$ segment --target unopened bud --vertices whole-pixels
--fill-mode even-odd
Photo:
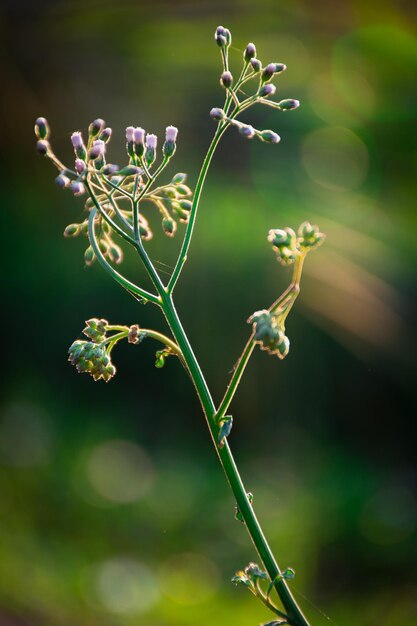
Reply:
[[[215,33],[215,40],[216,42],[219,47],[225,47],[230,45],[232,40],[230,31],[222,26],[218,26]]]
[[[119,172],[119,166],[115,164],[106,164],[101,170],[101,172],[105,175],[113,176],[116,172]]]
[[[95,254],[92,247],[90,245],[85,251],[84,256],[84,260],[87,266],[89,266],[94,262],[95,258]]]
[[[104,157],[106,148],[104,141],[100,140],[95,140],[89,152],[89,157],[92,161],[93,160]]]
[[[134,140],[134,134],[135,128],[132,126],[130,126],[126,128],[126,138],[127,142],[133,142]]]
[[[82,160],[77,158],[75,161],[75,168],[78,174],[82,174],[86,169],[87,167],[85,161]]]
[[[262,67],[262,66],[261,62],[256,58],[252,58],[250,62],[253,69],[256,73],[260,71]]]
[[[157,138],[156,134],[146,134],[146,144],[145,159],[148,166],[152,165],[155,160],[156,156]]]
[[[279,135],[271,130],[263,130],[265,131],[261,131],[258,135],[262,141],[275,144],[280,142],[281,139]]]
[[[255,57],[256,57],[256,48],[254,44],[253,43],[249,43],[246,48],[244,52],[244,59],[247,63],[248,62]]]
[[[35,122],[35,133],[38,139],[43,140],[45,140],[49,138],[50,134],[50,129],[47,121],[46,118],[42,117],[38,117]]]
[[[275,63],[275,68],[274,73],[277,74],[282,72],[286,70],[287,68],[287,66],[285,64],[281,63]]]
[[[123,259],[123,252],[121,248],[119,246],[115,245],[111,245],[108,250],[108,254],[110,258],[111,261],[117,264],[121,263]]]
[[[260,97],[267,97],[271,95],[274,95],[276,91],[276,86],[271,83],[267,83],[260,88],[258,93]]]
[[[70,183],[70,179],[64,174],[62,172],[55,178],[55,182],[59,187],[63,188],[68,187]]]
[[[221,85],[227,89],[228,89],[232,86],[233,82],[233,77],[230,71],[226,71],[222,73],[220,80]]]
[[[274,63],[269,63],[264,69],[262,73],[262,80],[265,82],[269,80],[274,76],[276,64]]]
[[[47,155],[50,147],[49,141],[41,139],[37,141],[36,148],[37,152],[42,155],[45,156]]]
[[[143,173],[142,169],[136,166],[130,165],[127,166],[118,171],[119,176],[124,176],[139,175]]]
[[[73,223],[75,224],[69,224],[65,229],[63,235],[68,238],[71,237],[76,237],[80,232],[80,226],[81,225]]]
[[[243,136],[249,139],[253,138],[255,134],[255,129],[250,125],[241,125],[239,128],[239,133]]]
[[[188,200],[184,199],[180,199],[178,203],[181,208],[186,211],[190,211],[192,207],[192,202]]]
[[[177,173],[172,179],[171,183],[174,185],[180,184],[185,182],[187,177],[187,174],[185,173]]]
[[[95,120],[89,125],[88,130],[89,134],[93,137],[95,137],[100,134],[100,133],[105,127],[105,122],[103,119],[99,118]]]
[[[81,195],[85,194],[85,187],[83,183],[78,181],[75,181],[70,183],[70,189],[76,197],[77,196],[81,196]]]
[[[108,143],[112,135],[112,129],[109,127],[107,127],[103,129],[98,138],[106,143]]]
[[[218,108],[213,108],[212,110],[211,108],[210,114],[211,118],[217,121],[220,121],[224,119],[225,117],[225,113],[222,109]]]
[[[172,237],[174,236],[177,228],[177,224],[176,223],[173,219],[169,217],[165,217],[162,221],[162,228],[166,236]]]
[[[168,126],[166,129],[166,138],[165,142],[163,146],[163,152],[166,157],[171,157],[175,153],[176,147],[176,140],[178,132],[177,128],[173,126]]]
[[[85,160],[87,155],[81,132],[74,132],[71,136],[71,141],[74,148],[75,153],[76,157],[80,158],[81,160]]]
[[[292,99],[287,99],[280,101],[278,104],[279,108],[284,111],[288,110],[292,110],[297,108],[300,106],[300,102],[298,100]]]

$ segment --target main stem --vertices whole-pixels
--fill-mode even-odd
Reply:
[[[288,623],[294,626],[310,626],[292,594],[285,580],[281,578],[281,572],[266,539],[253,509],[247,497],[247,493],[239,473],[227,440],[220,449],[217,442],[218,432],[218,427],[215,422],[216,408],[204,377],[176,311],[172,297],[166,292],[161,294],[162,302],[162,309],[176,341],[181,349],[187,368],[201,403],[216,451],[233,493],[249,534],[258,553],[279,596],[288,617]]]

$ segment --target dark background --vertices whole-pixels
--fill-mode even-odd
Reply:
[[[66,351],[90,316],[166,329],[156,308],[139,306],[97,267],[83,267],[84,241],[62,239],[64,226],[83,218],[82,202],[54,186],[54,168],[34,152],[33,120],[40,114],[50,119],[54,149],[63,160],[71,160],[70,134],[100,115],[113,127],[112,154],[116,164],[124,158],[124,128],[131,123],[161,135],[168,123],[180,127],[178,150],[169,172],[186,171],[192,187],[214,128],[207,111],[222,104],[219,54],[212,35],[220,23],[232,29],[231,61],[236,72],[246,43],[255,41],[261,61],[285,62],[289,69],[278,79],[279,96],[301,99],[301,109],[285,114],[264,108],[253,108],[244,119],[261,128],[272,128],[283,137],[278,147],[244,140],[232,129],[225,137],[210,172],[189,257],[176,293],[177,306],[215,398],[220,400],[230,370],[248,335],[247,316],[270,304],[290,280],[288,271],[279,267],[265,239],[268,230],[311,220],[327,233],[326,244],[307,259],[301,294],[287,325],[292,351],[283,363],[256,350],[232,407],[236,419],[231,441],[244,478],[279,563],[296,569],[293,591],[313,624],[417,626],[416,549],[417,507],[415,453],[415,317],[416,205],[415,178],[417,41],[414,3],[385,1],[200,2],[5,2],[1,13],[1,147],[3,250],[2,405],[0,420],[0,625],[100,625],[176,626],[224,624],[251,626],[271,618],[250,594],[229,584],[232,573],[256,557],[243,526],[234,520],[234,503],[211,446],[192,386],[174,359],[162,371],[153,368],[155,344],[120,345],[113,355],[119,373],[108,385],[77,374],[66,361]],[[162,270],[173,263],[181,236],[167,240],[151,210],[148,215],[157,234],[147,248]],[[142,270],[130,255],[122,268],[134,280],[141,281]]]

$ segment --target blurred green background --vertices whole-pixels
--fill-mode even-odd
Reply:
[[[287,325],[292,351],[283,363],[256,350],[232,409],[236,421],[231,440],[246,483],[280,565],[295,567],[294,593],[313,624],[417,626],[416,540],[417,515],[414,419],[415,415],[416,120],[417,48],[415,8],[412,2],[341,0],[167,2],[59,1],[1,3],[2,110],[3,332],[2,408],[0,418],[0,626],[126,626],[256,625],[271,618],[250,594],[229,584],[230,575],[256,557],[243,526],[234,520],[234,503],[215,457],[194,391],[179,364],[171,360],[162,371],[153,368],[155,344],[121,345],[113,355],[119,374],[107,385],[77,374],[66,361],[66,351],[90,316],[104,317],[115,323],[137,323],[164,330],[164,322],[155,308],[139,306],[97,267],[83,267],[84,241],[62,239],[63,227],[83,217],[81,201],[55,187],[53,167],[34,152],[33,120],[40,114],[49,118],[54,148],[63,161],[71,158],[70,134],[100,115],[113,127],[112,161],[123,161],[125,126],[134,124],[161,135],[168,123],[180,127],[178,150],[169,172],[186,171],[192,187],[214,128],[207,111],[222,104],[219,53],[212,36],[221,23],[233,31],[232,66],[238,68],[246,42],[255,41],[261,61],[285,62],[289,68],[277,81],[280,98],[300,98],[303,107],[287,114],[256,107],[245,116],[249,123],[276,131],[283,137],[278,147],[244,140],[232,129],[224,139],[210,172],[189,259],[176,293],[178,308],[216,399],[220,399],[231,368],[250,330],[244,320],[255,310],[268,306],[289,281],[289,272],[277,265],[265,238],[269,227],[297,226],[305,218],[318,223],[328,237],[325,246],[308,258],[300,297]],[[157,234],[147,247],[163,270],[172,264],[181,238],[164,239],[157,218],[148,214]],[[141,280],[141,271],[130,256],[123,267],[131,278]]]

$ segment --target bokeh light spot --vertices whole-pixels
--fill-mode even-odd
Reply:
[[[196,605],[207,601],[215,594],[220,582],[220,575],[217,566],[210,560],[202,555],[194,553],[182,553],[173,556],[163,564],[160,570],[160,582],[163,593],[176,603],[184,605]]]
[[[122,440],[111,440],[97,445],[92,451],[87,462],[87,472],[90,483],[99,494],[104,498],[117,503],[128,503],[141,499],[150,489],[154,481],[154,471],[148,456],[143,449],[136,444]]]
[[[312,179],[318,184],[329,189],[338,190],[350,190],[358,188],[364,181],[367,175],[369,164],[369,157],[367,148],[361,139],[351,130],[343,127],[325,127],[311,132],[306,138],[302,147],[302,160],[304,168]]]
[[[379,24],[360,28],[340,39],[335,46],[333,56],[333,73],[335,82],[341,95],[358,114],[366,118],[385,120],[410,119],[416,116],[415,97],[415,77],[417,73],[417,39],[410,33],[398,27],[387,24]],[[372,90],[372,103],[369,97]]]
[[[135,560],[119,557],[104,562],[96,567],[94,586],[98,599],[102,606],[110,612],[127,615],[132,615],[145,612],[156,603],[159,597],[159,592],[156,579],[149,568]]]

